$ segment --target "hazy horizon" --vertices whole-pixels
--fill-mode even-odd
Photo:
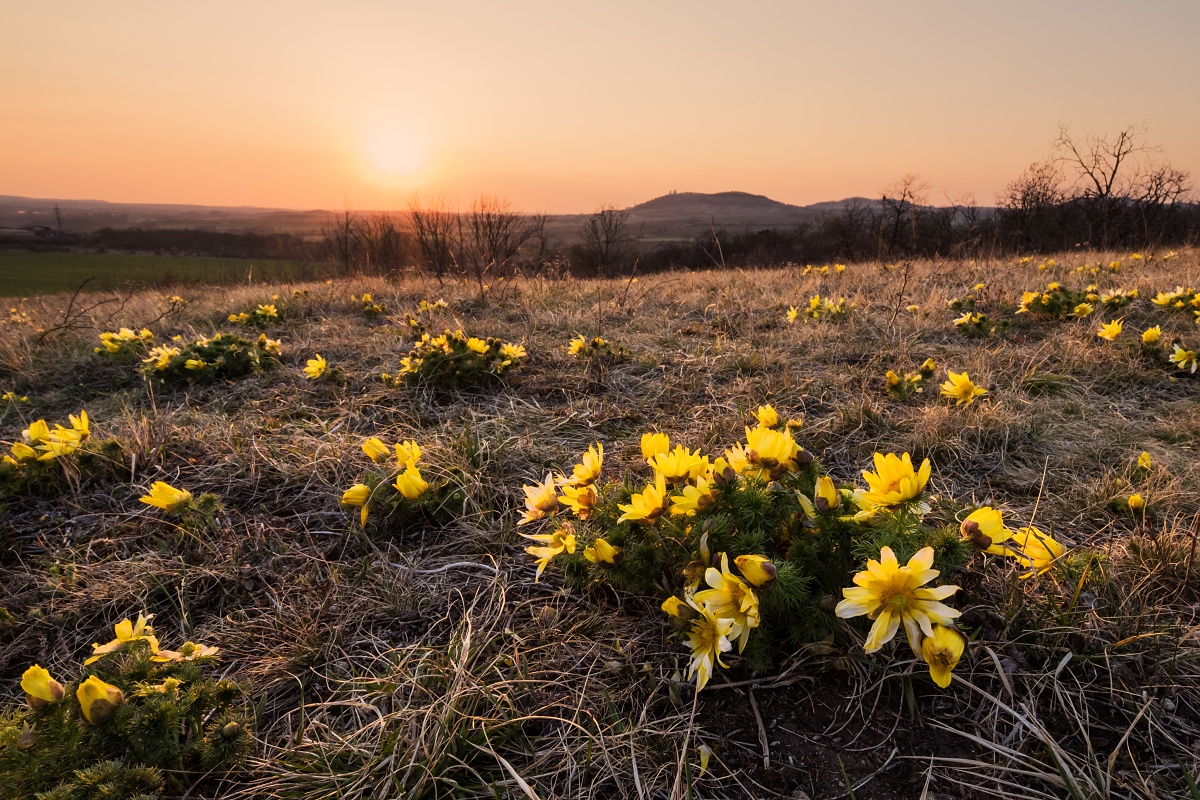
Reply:
[[[1200,173],[1200,108],[1190,101],[1200,56],[1188,39],[1200,26],[1200,4],[1159,1],[1135,13],[1115,2],[1008,3],[1001,9],[932,1],[914,9],[873,2],[852,8],[768,1],[736,11],[719,3],[616,3],[594,8],[544,2],[412,4],[358,0],[333,7],[313,2],[210,3],[201,9],[135,2],[104,6],[71,0],[48,12],[33,4],[8,10],[0,42],[0,64],[9,78],[0,87],[6,122],[0,129],[0,194],[127,203],[244,206],[287,209],[402,208],[415,193],[467,202],[478,193],[504,197],[520,210],[589,213],[604,204],[626,207],[673,191],[742,191],[801,206],[855,196],[871,197],[905,173],[920,173],[932,186],[929,202],[941,205],[969,194],[983,206],[1030,163],[1045,156],[1061,122],[1081,136],[1142,124],[1175,167]]]

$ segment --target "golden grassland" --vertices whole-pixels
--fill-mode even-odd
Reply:
[[[1152,325],[1194,350],[1200,343],[1194,314],[1151,304],[1155,291],[1200,285],[1200,253],[1187,251],[1168,259],[1101,253],[1060,254],[1047,269],[1017,261],[849,265],[845,271],[757,270],[662,274],[631,281],[523,279],[496,286],[485,303],[473,288],[416,277],[187,289],[180,303],[146,292],[59,330],[67,297],[29,298],[0,320],[0,389],[29,399],[3,401],[0,440],[15,441],[35,418],[61,419],[86,407],[94,433],[121,442],[121,473],[101,479],[68,467],[52,489],[8,497],[0,514],[0,678],[15,705],[19,676],[32,663],[69,673],[120,618],[154,612],[158,634],[221,646],[221,673],[245,684],[255,713],[256,748],[246,767],[206,784],[205,797],[833,797],[1200,798],[1200,557],[1196,556],[1200,507],[1200,381],[1144,354],[1139,333]],[[753,410],[764,402],[805,424],[794,435],[840,483],[858,483],[874,452],[907,452],[932,461],[931,492],[967,505],[991,505],[1093,557],[1082,574],[1055,570],[1030,581],[974,563],[955,578],[981,599],[962,626],[973,639],[949,689],[939,690],[906,651],[872,656],[834,642],[806,646],[759,674],[733,659],[698,696],[680,676],[687,656],[654,599],[603,588],[565,590],[552,563],[539,583],[516,527],[524,486],[571,465],[594,441],[604,443],[606,464],[637,466],[645,430],[716,455],[739,440]],[[100,332],[151,326],[159,341],[243,330],[227,317],[275,302],[282,312],[259,329],[283,344],[280,366],[236,381],[172,388],[145,383],[136,368],[95,354]],[[370,464],[359,446],[368,437],[420,441],[426,475],[458,482],[451,519],[368,536],[338,499]],[[529,355],[497,386],[455,392],[385,382],[413,343],[405,313],[443,297],[430,325],[523,344]],[[1046,285],[1138,289],[1142,297],[1119,311],[1060,321],[1015,313],[1023,293]],[[210,526],[190,529],[137,501],[159,479],[221,501]],[[604,336],[626,354],[599,367],[566,352],[574,336]],[[938,396],[946,370],[965,371],[989,393],[962,407]],[[922,392],[900,400],[889,395],[885,373],[914,373],[930,357],[939,368]],[[846,321],[786,319],[817,294],[853,304]],[[967,336],[948,304],[971,293],[994,327]],[[310,381],[303,368],[319,352],[334,379]],[[1096,334],[1112,318],[1124,319],[1124,333],[1111,343]],[[387,311],[370,315],[356,298],[365,291]],[[1124,505],[1135,492],[1148,502],[1143,517]],[[1144,450],[1154,469],[1135,469]]]

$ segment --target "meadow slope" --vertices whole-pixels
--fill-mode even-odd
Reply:
[[[138,294],[60,329],[66,296],[27,298],[0,320],[0,389],[18,396],[0,403],[0,441],[18,441],[32,421],[88,411],[93,438],[120,442],[109,467],[92,471],[63,464],[61,480],[5,495],[0,513],[0,679],[6,705],[19,706],[21,673],[35,662],[68,677],[121,618],[152,612],[159,638],[219,645],[219,673],[243,684],[255,719],[255,747],[242,768],[199,780],[191,797],[443,797],[1200,798],[1200,560],[1195,556],[1200,503],[1200,380],[1143,350],[1140,332],[1154,325],[1195,351],[1200,335],[1193,312],[1154,305],[1155,292],[1200,284],[1200,251],[1150,259],[1122,253],[1066,253],[1042,270],[1038,260],[849,265],[844,272],[794,269],[659,274],[632,281],[519,279],[482,302],[472,287],[413,276],[180,290],[174,305],[160,292]],[[553,561],[538,583],[517,526],[525,486],[570,466],[595,441],[605,444],[605,470],[641,469],[640,435],[651,430],[715,456],[739,441],[762,403],[803,424],[793,434],[839,484],[859,484],[876,451],[931,459],[930,494],[965,507],[993,505],[1022,526],[1034,523],[1082,556],[1031,581],[980,555],[955,576],[971,644],[944,691],[905,647],[864,656],[861,626],[842,622],[838,638],[800,646],[755,674],[733,653],[698,698],[686,680],[687,652],[658,607],[662,597],[602,587],[566,588]],[[161,342],[245,330],[226,318],[276,297],[281,317],[257,329],[283,344],[280,365],[240,380],[174,388],[145,382],[136,367],[94,353],[100,332],[148,326]],[[449,307],[424,314],[434,334],[445,328],[522,343],[529,355],[497,385],[462,391],[388,385],[414,338],[405,315],[442,297]],[[420,442],[425,477],[457,486],[441,515],[384,531],[363,531],[340,497],[371,464],[360,446],[369,437]],[[1139,300],[1077,320],[1015,313],[1023,293],[1053,281],[1074,289],[1139,289]],[[220,500],[210,524],[188,527],[137,500],[158,479]],[[989,393],[962,407],[938,395],[947,370],[965,371]],[[624,353],[599,365],[566,353],[575,335],[607,338]],[[885,373],[910,374],[931,357],[938,371],[910,398],[889,396]],[[807,319],[801,313],[814,294],[854,304],[847,320]],[[947,304],[972,294],[988,322],[969,336]],[[308,381],[302,367],[318,352],[330,363],[331,379]],[[352,298],[366,291],[388,311],[371,317]],[[1121,318],[1125,329],[1115,342],[1097,337],[1102,323]],[[1144,517],[1123,505],[1136,492],[1148,501]],[[1154,468],[1135,468],[1144,450]]]

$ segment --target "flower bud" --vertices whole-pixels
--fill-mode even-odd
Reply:
[[[777,576],[777,569],[769,559],[758,555],[743,555],[735,558],[735,563],[742,574],[754,587],[762,589],[768,588],[775,580]]]
[[[823,514],[828,514],[838,507],[840,500],[840,495],[831,478],[824,476],[818,480],[814,497],[814,505],[817,511]]]
[[[96,725],[102,724],[112,718],[125,699],[123,692],[118,688],[107,683],[93,675],[79,685],[76,693],[84,718],[90,723]]]
[[[224,725],[221,732],[221,736],[226,739],[232,739],[237,737],[241,732],[241,727],[237,721],[230,721]]]
[[[40,666],[36,664],[26,670],[22,677],[21,686],[25,693],[27,702],[30,708],[36,709],[61,700],[64,695],[64,687],[50,676],[49,672]]]

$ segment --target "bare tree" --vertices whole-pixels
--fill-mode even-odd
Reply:
[[[361,219],[346,206],[341,212],[322,225],[322,239],[327,258],[344,273],[349,273],[355,266],[357,252],[361,243]]]
[[[458,245],[456,235],[460,227],[458,214],[449,210],[446,201],[439,199],[424,204],[416,194],[409,201],[408,212],[416,245],[426,269],[432,272],[440,281],[444,281],[447,275],[456,270],[459,262],[456,252]]]
[[[600,274],[608,274],[624,260],[629,253],[631,243],[627,235],[629,211],[609,205],[600,208],[586,219],[581,227],[580,234],[583,241],[583,251],[593,263]]]
[[[917,239],[917,212],[925,203],[931,185],[917,174],[907,174],[881,192],[881,246],[886,239],[888,254],[894,253],[899,245],[903,244],[905,251],[910,252],[914,249]]]
[[[528,217],[513,210],[510,201],[482,194],[474,200],[469,211],[460,217],[460,266],[469,271],[469,278],[476,283],[481,301],[485,300],[490,279],[509,275],[518,253],[533,235],[534,231]]]

